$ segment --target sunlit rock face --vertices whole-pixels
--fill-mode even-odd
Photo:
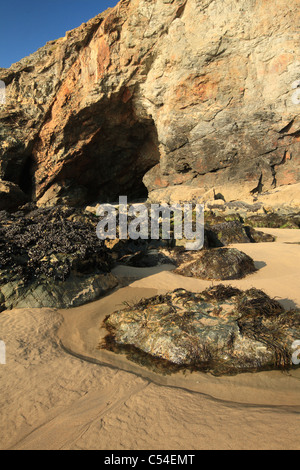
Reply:
[[[300,181],[299,142],[299,102],[295,83],[300,79],[299,46],[300,41],[298,28],[300,9],[299,2],[240,0],[156,0],[122,0],[115,8],[110,9],[7,69],[0,69],[0,79],[6,84],[6,104],[0,106],[0,179],[17,184],[24,193],[43,204],[65,203],[75,205],[101,200],[114,202],[120,194],[126,194],[133,199],[151,195],[156,199],[163,199],[166,191],[181,186],[193,189],[200,195],[213,188],[227,200],[246,196]]]

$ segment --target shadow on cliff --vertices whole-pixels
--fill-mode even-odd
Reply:
[[[96,103],[72,116],[65,127],[63,141],[66,156],[63,165],[49,185],[66,181],[71,181],[73,187],[85,188],[86,194],[84,203],[103,202],[112,202],[117,201],[120,195],[126,195],[129,201],[142,198],[147,198],[148,192],[143,182],[144,175],[159,162],[160,158],[158,137],[155,123],[150,116],[137,116],[132,99],[125,103],[119,95],[103,101]]]

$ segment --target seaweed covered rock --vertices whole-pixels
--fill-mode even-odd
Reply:
[[[68,307],[78,305],[93,300],[109,289],[116,285],[116,280],[110,273],[112,261],[109,251],[96,236],[96,222],[94,217],[79,210],[60,207],[45,209],[34,209],[29,205],[22,210],[13,214],[9,214],[4,211],[0,212],[0,298],[2,295],[2,304],[5,308],[22,307]]]
[[[256,231],[252,226],[248,226],[234,217],[231,221],[229,217],[224,218],[223,222],[214,223],[223,219],[217,216],[216,220],[210,219],[209,223],[206,227],[206,235],[209,247],[219,247],[239,243],[251,243],[274,242],[275,238],[271,234],[266,234],[260,231]]]
[[[202,279],[225,280],[239,279],[256,271],[253,259],[244,253],[234,248],[214,248],[216,249],[203,250],[202,252],[194,254],[186,254],[184,262],[174,271],[178,274],[189,277],[194,277]]]
[[[285,311],[279,302],[271,298],[261,291],[253,288],[244,292],[230,286],[219,285],[208,289],[199,294],[189,292],[183,289],[178,289],[173,292],[141,301],[137,304],[115,312],[105,319],[104,325],[109,333],[100,346],[118,352],[124,352],[136,361],[140,354],[142,359],[146,353],[151,365],[151,358],[163,360],[165,374],[178,369],[188,368],[222,374],[292,367],[293,342],[300,337],[300,311]]]
[[[259,243],[274,242],[276,238],[272,235],[261,231],[255,230],[253,227],[249,226],[245,226],[245,229],[248,236],[252,244],[253,243]]]
[[[151,228],[149,224],[149,230],[148,239],[136,239],[138,240],[127,239],[105,240],[105,244],[110,250],[115,261],[132,266],[139,267],[150,267],[162,264],[174,264],[178,265],[178,253],[185,250],[185,246],[190,241],[184,238],[177,240],[174,234],[174,218],[171,217],[170,224],[169,239],[165,239],[161,238],[157,240],[151,239]],[[274,242],[275,238],[272,235],[257,231],[252,227],[244,225],[238,215],[233,215],[224,217],[216,216],[210,212],[205,220],[204,235],[204,249],[222,247],[235,243],[251,243]],[[118,229],[119,215],[117,212],[117,227]],[[193,229],[195,232],[195,225]]]
[[[243,218],[240,216],[238,212],[236,213],[232,213],[228,214],[218,211],[220,210],[214,211],[212,207],[210,210],[205,210],[204,215],[205,220],[205,224],[210,225],[210,226],[219,224],[227,222],[232,222],[234,221],[243,223]]]
[[[219,224],[211,225],[207,228],[207,234],[208,238],[209,246],[216,247],[224,246],[229,245],[235,243],[250,243],[251,241],[247,234],[245,228],[241,222],[234,220],[236,221],[227,221]]]
[[[263,220],[263,216],[257,216],[246,218],[241,216],[238,212],[236,213],[224,214],[216,213],[212,210],[205,212],[205,231],[207,243],[207,247],[219,247],[237,243],[254,243],[275,242],[275,237],[270,234],[255,230],[255,223],[248,223],[248,220]],[[261,225],[256,226],[267,227],[267,224],[262,223]]]
[[[300,214],[295,214],[288,216],[286,216],[274,213],[269,214],[261,215],[255,215],[245,218],[245,224],[252,227],[278,228],[295,229],[300,229]]]

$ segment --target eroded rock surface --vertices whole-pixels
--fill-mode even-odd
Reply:
[[[215,374],[234,373],[249,371],[292,367],[293,342],[300,336],[300,310],[286,312],[276,300],[270,298],[263,292],[254,288],[244,292],[229,286],[218,285],[198,294],[179,289],[165,295],[157,296],[115,312],[104,321],[109,333],[103,346],[117,352],[122,352],[139,361],[139,352],[142,363],[151,365],[151,361],[146,361],[145,356],[164,360],[160,370],[168,373],[179,368],[189,367],[198,370],[210,371]]]
[[[6,106],[0,106],[0,178],[16,184],[30,196],[47,205],[62,201],[69,204],[87,203],[99,200],[115,200],[121,193],[134,197],[146,196],[148,190],[155,200],[165,199],[166,190],[186,186],[199,195],[212,188],[226,200],[257,194],[275,187],[299,183],[299,106],[293,97],[296,92],[291,86],[300,78],[298,54],[300,42],[297,19],[300,12],[300,2],[240,0],[197,1],[193,0],[121,0],[116,7],[105,12],[60,39],[50,42],[37,52],[6,70],[0,69],[0,79],[6,83]]]

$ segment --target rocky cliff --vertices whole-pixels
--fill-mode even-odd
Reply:
[[[300,181],[300,107],[296,87],[300,78],[299,45],[300,1],[278,0],[121,0],[114,9],[110,9],[7,69],[0,69],[0,79],[6,84],[6,104],[0,106],[0,179],[18,186],[30,198],[42,204],[65,203],[75,205],[116,199],[121,193],[133,198],[149,195],[154,199],[161,199],[177,186],[181,189],[187,188],[200,195],[211,189],[230,200]]]

